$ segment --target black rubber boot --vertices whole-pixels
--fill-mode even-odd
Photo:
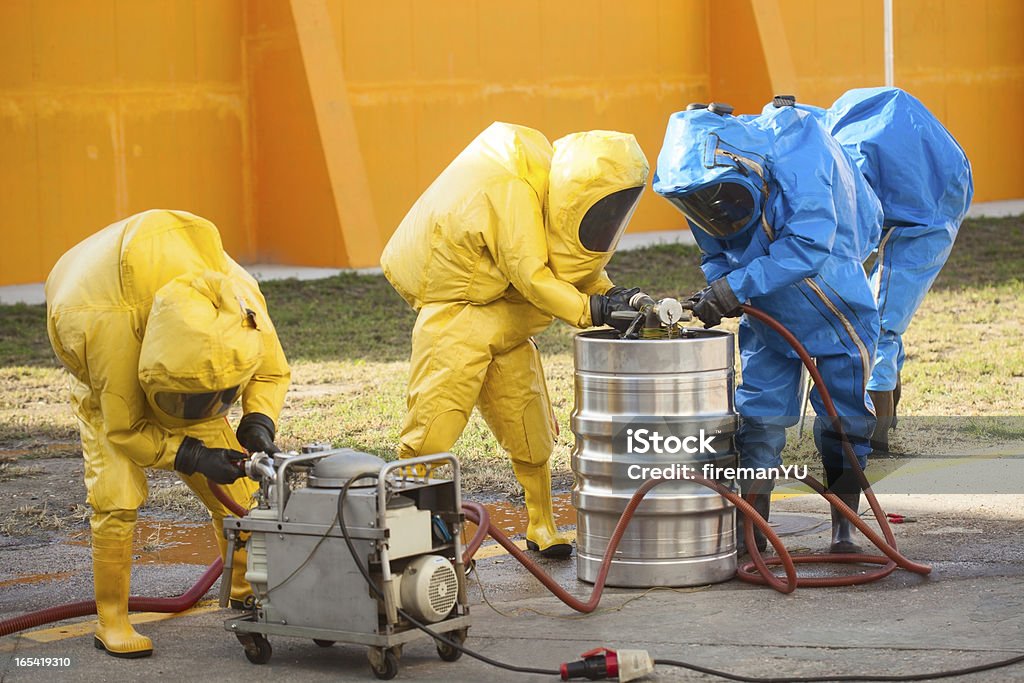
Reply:
[[[870,440],[871,446],[874,451],[880,453],[889,453],[889,430],[893,427],[894,407],[894,391],[868,391],[875,409],[876,425]]]
[[[829,553],[858,554],[862,552],[861,547],[854,542],[854,525],[834,507],[831,508],[832,536]],[[859,512],[860,492],[860,486],[855,480],[852,472],[847,472],[844,477],[842,469],[826,470],[826,478],[830,492],[834,493],[849,507],[855,512]]]
[[[774,488],[774,481],[758,481],[750,484],[742,483],[741,491],[746,499],[746,492],[750,490],[757,491],[751,503],[760,516],[767,520],[769,519],[771,502],[771,493]],[[745,516],[737,510],[736,523],[736,542],[737,558],[747,553],[745,538]],[[767,539],[759,528],[755,526],[754,531],[755,544],[759,551],[764,552],[767,547]]]
[[[896,386],[893,392],[893,413],[891,425],[894,430],[898,427],[898,417],[897,413],[898,405],[900,401],[902,384],[901,381],[901,376],[898,372]]]
[[[831,511],[832,515],[832,541],[829,549],[829,553],[839,553],[858,554],[862,552],[862,548],[853,541],[853,524],[837,510],[833,507]],[[859,511],[860,491],[850,493],[838,494],[841,500],[855,512]]]

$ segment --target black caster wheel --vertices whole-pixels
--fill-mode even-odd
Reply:
[[[251,634],[239,635],[238,639],[243,644],[246,658],[253,664],[262,665],[268,663],[272,656],[272,648],[270,643],[264,635],[256,633]]]
[[[440,641],[436,641],[435,644],[438,655],[443,661],[452,662],[456,661],[462,656],[463,651],[459,649]],[[465,642],[466,636],[466,630],[455,631],[444,634],[448,640],[452,641],[461,645]]]
[[[336,641],[331,640],[317,639],[313,639],[313,642],[318,646],[324,648],[330,647],[334,645]]]
[[[396,677],[399,669],[399,664],[398,655],[391,649],[373,648],[369,651],[368,656],[373,673],[379,680],[390,680]]]

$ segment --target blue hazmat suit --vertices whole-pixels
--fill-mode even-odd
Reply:
[[[884,217],[883,228],[877,247],[878,254],[869,277],[878,302],[881,329],[869,391],[890,391],[896,388],[905,357],[902,336],[949,255],[974,193],[971,166],[961,146],[919,100],[899,88],[880,87],[849,90],[828,109],[797,105],[813,114],[846,150],[880,200]],[[775,108],[769,103],[764,112]]]
[[[862,466],[866,464],[874,418],[866,391],[878,335],[878,313],[862,264],[882,229],[880,204],[839,144],[806,112],[787,105],[756,116],[721,115],[705,108],[671,115],[654,180],[654,190],[685,212],[702,253],[701,267],[709,283],[724,277],[740,302],[746,301],[776,318],[800,339],[817,363]],[[761,469],[780,466],[786,428],[798,423],[801,361],[779,334],[744,315],[739,330],[743,382],[736,391],[736,406],[743,419],[737,438],[742,466]],[[810,397],[816,413],[815,439],[827,471],[848,467],[840,443],[831,430],[820,395],[815,389]]]

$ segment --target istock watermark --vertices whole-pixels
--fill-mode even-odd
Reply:
[[[798,479],[806,477],[808,473],[808,465],[785,465],[777,467],[763,468],[741,467],[723,467],[710,463],[705,463],[698,467],[690,464],[673,463],[661,466],[649,466],[634,464],[628,466],[626,472],[628,478],[635,481],[652,479],[691,480],[697,475],[710,480],[775,480],[781,478],[789,478]]]
[[[674,435],[663,437],[658,431],[646,429],[631,429],[626,429],[627,439],[627,452],[631,454],[677,454],[681,452],[690,454],[703,453],[717,453],[712,444],[713,435],[707,435],[704,429],[700,429],[698,435],[691,435],[680,438]]]

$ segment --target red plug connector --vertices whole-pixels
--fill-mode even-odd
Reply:
[[[618,651],[603,647],[599,647],[582,654],[579,661],[564,663],[560,666],[561,679],[584,678],[591,680],[601,680],[611,678],[616,678],[623,683],[641,677],[653,671],[654,664],[646,650],[622,650]]]

